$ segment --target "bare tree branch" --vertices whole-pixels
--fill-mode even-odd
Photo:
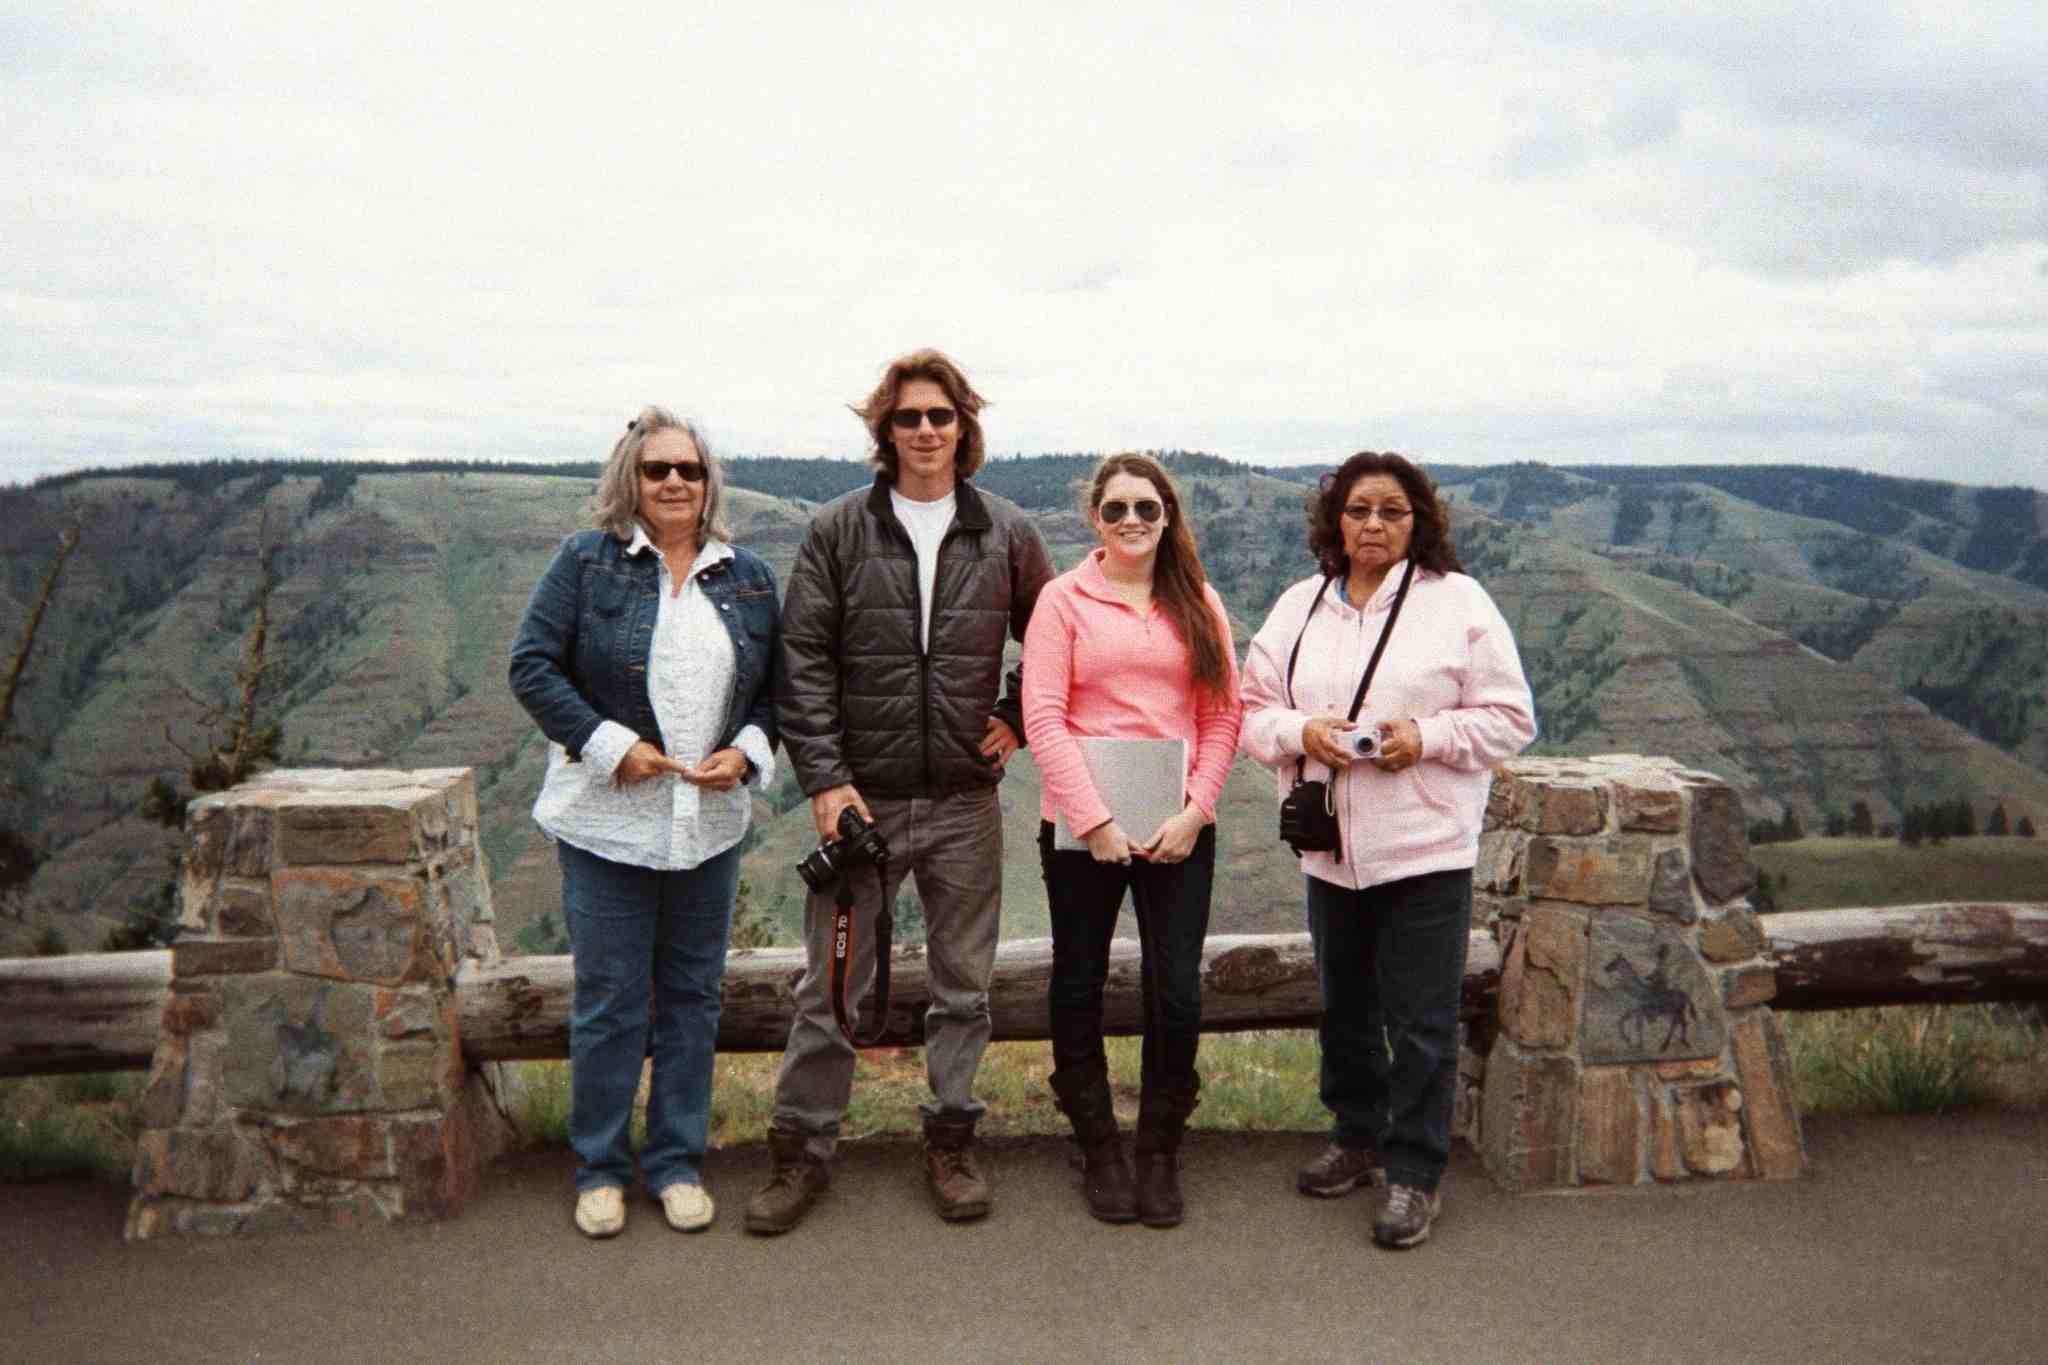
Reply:
[[[15,702],[39,628],[62,569],[82,538],[82,527],[75,522],[60,533],[57,552],[44,578],[39,595],[25,623],[0,700],[0,742],[4,742],[8,734]]]

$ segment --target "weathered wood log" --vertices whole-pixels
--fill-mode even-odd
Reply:
[[[1762,916],[1777,974],[1777,995],[1771,1003],[1780,1010],[1852,1008],[1888,1004],[2048,999],[2048,903],[1938,903],[1910,906],[1788,912]]]
[[[509,959],[484,967],[467,967],[457,980],[457,998],[464,1053],[474,1061],[566,1057],[572,978],[570,959],[558,956]],[[1204,1031],[1311,1027],[1321,1013],[1312,953],[1307,935],[1213,936],[1203,948]],[[723,1051],[780,1051],[788,1037],[794,988],[804,966],[802,949],[737,950],[728,957],[718,1046]],[[995,1039],[1032,1040],[1047,1038],[1045,995],[1051,967],[1051,941],[1038,939],[1005,941],[998,949],[991,1003]],[[883,1045],[913,1045],[922,1041],[922,1016],[930,998],[923,947],[901,947],[892,960],[891,999]],[[1105,1023],[1110,1034],[1140,1032],[1139,948],[1132,940],[1114,942],[1105,994]],[[1462,1006],[1468,1018],[1490,1011],[1499,981],[1501,954],[1489,936],[1473,934]]]
[[[2048,999],[2048,903],[1941,903],[1903,907],[1797,912],[1760,916],[1777,964],[1779,1010],[1803,1010],[1953,1001]],[[0,1076],[147,1068],[172,980],[171,953],[158,951],[0,960]],[[568,957],[528,957],[464,969],[457,990],[465,1054],[476,1060],[565,1057],[572,974]],[[1216,936],[1204,948],[1205,1030],[1309,1027],[1320,1012],[1306,935]],[[790,992],[803,965],[800,949],[736,950],[728,961],[720,1044],[727,1051],[778,1050],[787,1038]],[[1050,940],[1022,940],[999,947],[992,1003],[996,1038],[1036,1039],[1046,1037],[1043,999],[1050,965]],[[916,1044],[928,995],[922,949],[901,948],[894,962],[888,1044]],[[1120,940],[1113,949],[1105,1001],[1110,1032],[1137,1032],[1137,944]],[[1500,954],[1489,938],[1473,935],[1462,1010],[1468,1019],[1490,1014],[1499,982]]]
[[[171,981],[171,953],[165,950],[0,960],[0,1076],[141,1069],[150,1066]]]

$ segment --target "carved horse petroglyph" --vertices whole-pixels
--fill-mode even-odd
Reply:
[[[1611,980],[1633,1003],[1618,1020],[1618,1030],[1624,1042],[1632,1046],[1641,1047],[1651,1025],[1659,1019],[1666,1021],[1666,1033],[1657,1050],[1660,1054],[1669,1049],[1675,1039],[1690,1044],[1690,1026],[1697,1018],[1696,1008],[1687,994],[1669,983],[1666,960],[1671,945],[1659,946],[1656,968],[1647,976],[1641,975],[1623,953],[1618,953],[1604,966]]]

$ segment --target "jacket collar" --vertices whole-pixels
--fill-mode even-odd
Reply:
[[[985,502],[969,480],[963,477],[957,479],[954,487],[956,523],[963,529],[980,531],[989,529],[992,522]],[[889,497],[894,483],[885,472],[877,472],[867,502],[868,510],[878,518],[895,520]]]
[[[735,558],[733,548],[726,542],[716,537],[707,537],[700,546],[697,556],[684,570],[686,576],[704,572],[716,565]],[[645,551],[659,560],[659,555],[644,526],[636,521],[632,539],[626,543],[621,552],[624,557],[635,558]]]

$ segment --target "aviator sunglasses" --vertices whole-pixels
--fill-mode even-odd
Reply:
[[[1158,522],[1164,509],[1159,501],[1151,499],[1141,499],[1129,503],[1120,499],[1105,501],[1099,505],[1099,514],[1105,524],[1114,525],[1124,521],[1128,512],[1135,511],[1140,521],[1148,525]]]
[[[642,477],[651,482],[665,482],[673,471],[686,483],[700,483],[706,479],[706,468],[700,462],[641,461],[638,467]]]
[[[953,408],[945,406],[937,406],[926,409],[900,408],[891,412],[889,421],[898,430],[908,432],[916,430],[922,421],[928,419],[935,430],[942,430],[952,425],[957,415]]]

